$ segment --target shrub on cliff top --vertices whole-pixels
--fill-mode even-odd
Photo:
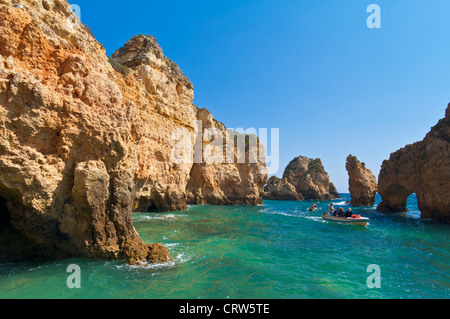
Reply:
[[[111,58],[112,57],[108,57],[108,60],[111,65],[115,71],[116,71],[124,75],[124,76],[128,76],[130,72],[130,69],[127,67],[121,64],[117,61],[116,60]]]

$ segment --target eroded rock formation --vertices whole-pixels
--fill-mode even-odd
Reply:
[[[329,200],[339,198],[339,195],[333,183],[331,183],[328,173],[326,172],[320,159],[308,159],[310,158],[300,156],[291,161],[286,168],[282,179],[272,179],[270,183],[267,184],[264,195],[264,199],[277,199],[277,197],[284,197],[291,198],[291,200]]]
[[[275,176],[272,176],[265,187],[264,199],[271,200],[285,200],[289,201],[304,200],[304,197],[296,191],[295,187],[286,180],[285,179],[281,179]]]
[[[94,38],[88,28],[78,23],[67,2],[62,0],[23,0],[24,8],[12,7],[9,0],[0,0],[0,211],[1,233],[20,237],[29,249],[53,257],[76,256],[98,258],[123,258],[131,263],[146,262],[163,262],[171,260],[168,250],[160,244],[147,244],[142,241],[132,225],[131,212],[180,210],[187,207],[187,186],[206,176],[221,174],[220,183],[212,185],[220,189],[227,182],[231,188],[224,192],[230,201],[215,200],[215,205],[228,202],[256,204],[265,183],[264,163],[248,166],[229,165],[224,172],[221,167],[208,167],[208,173],[194,174],[193,152],[186,151],[185,161],[173,161],[173,153],[180,141],[174,137],[174,132],[181,129],[187,136],[187,149],[191,150],[196,135],[200,129],[197,124],[198,110],[193,104],[193,86],[174,63],[165,57],[155,39],[149,36],[136,36],[114,54],[114,61],[108,58],[103,47]],[[127,77],[119,73],[112,67],[119,66],[127,70]],[[205,196],[204,201],[209,203],[209,197]],[[202,194],[197,192],[197,198],[202,198]]]
[[[214,119],[209,111],[205,109],[199,109],[197,119],[201,122],[202,132],[201,147],[203,151],[200,160],[193,164],[187,189],[187,199],[189,204],[224,204],[228,205],[235,204],[258,205],[263,203],[262,195],[264,191],[264,186],[268,177],[268,173],[264,149],[256,136],[246,136],[226,129],[224,125]],[[239,139],[242,143],[242,147],[240,147]],[[218,142],[218,148],[214,144]]]
[[[361,163],[356,156],[350,155],[347,159],[346,166],[349,176],[349,190],[352,198],[351,205],[355,207],[362,206],[373,206],[375,202],[375,198],[378,188],[376,177],[373,174],[369,169],[365,167],[365,163]]]
[[[426,136],[423,141],[407,146],[392,154],[389,160],[384,161],[379,176],[379,191],[383,200],[377,210],[384,212],[406,212],[406,203],[409,196],[414,193],[417,195],[418,205],[421,212],[421,218],[430,219],[450,224],[450,106],[446,109],[446,115]]]

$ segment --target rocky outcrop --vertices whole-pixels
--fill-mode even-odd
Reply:
[[[320,159],[311,159],[300,156],[291,161],[286,168],[282,178],[286,180],[295,187],[296,191],[300,194],[307,200],[312,200],[316,199],[323,200],[329,200],[339,198],[339,195],[333,183],[331,183],[327,172],[326,172]]]
[[[339,198],[339,195],[333,183],[331,183],[328,174],[325,170],[320,159],[311,159],[300,156],[291,161],[285,170],[282,180],[277,179],[273,179],[266,187],[264,195],[264,199],[274,199],[280,195],[290,198],[293,200],[329,200]],[[295,190],[295,194],[291,192]]]
[[[365,167],[365,163],[361,163],[356,156],[350,155],[347,159],[346,166],[347,171],[349,175],[349,189],[352,200],[351,201],[351,205],[355,207],[362,206],[373,206],[375,202],[375,197],[378,189],[376,177],[372,173],[369,169]]]
[[[299,201],[304,200],[303,196],[296,191],[295,187],[286,180],[285,179],[281,179],[275,176],[272,176],[265,187],[264,199],[271,200]]]
[[[104,49],[91,34],[88,28],[79,23],[64,0],[22,1],[24,8],[11,7],[11,1],[0,0],[0,193],[0,243],[4,234],[18,238],[14,242],[28,243],[22,248],[52,257],[76,256],[94,258],[122,258],[132,263],[145,262],[163,262],[171,260],[168,250],[160,244],[143,243],[132,224],[131,212],[180,210],[187,207],[187,187],[204,176],[222,175],[214,186],[215,193],[228,182],[232,187],[224,192],[228,202],[255,204],[262,191],[265,179],[263,163],[252,166],[229,165],[223,172],[221,166],[210,166],[205,174],[202,169],[195,170],[193,146],[197,133],[202,130],[197,123],[198,109],[193,104],[193,86],[174,63],[165,57],[155,39],[149,36],[136,36],[114,54],[114,62],[108,58]],[[174,150],[180,150],[180,138],[184,141],[182,162],[174,160]],[[114,69],[118,65],[128,70],[126,77]],[[205,196],[204,201],[209,203],[209,197]]]
[[[426,136],[423,141],[407,146],[392,154],[389,160],[384,161],[379,176],[379,192],[382,197],[382,201],[377,210],[384,212],[406,212],[406,203],[409,196],[414,193],[417,195],[418,205],[421,212],[421,218],[430,219],[446,223],[450,223],[450,127],[450,104],[446,111],[446,115]]]

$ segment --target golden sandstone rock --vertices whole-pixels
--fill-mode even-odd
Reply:
[[[349,190],[352,198],[351,205],[355,207],[362,206],[373,206],[375,202],[375,197],[378,189],[376,177],[372,173],[369,169],[365,167],[365,163],[361,163],[356,156],[349,155],[347,159],[346,168],[348,172],[349,176]]]
[[[78,23],[65,0],[23,0],[24,8],[11,7],[11,1],[0,0],[0,215],[1,229],[10,228],[8,234],[14,236],[18,249],[26,256],[32,251],[51,257],[76,256],[94,258],[122,258],[132,263],[149,262],[165,262],[171,260],[168,250],[160,244],[145,244],[140,238],[132,224],[131,212],[182,210],[187,207],[188,200],[197,203],[228,204],[237,203],[258,204],[267,178],[265,162],[260,160],[254,164],[194,164],[194,151],[182,162],[173,162],[173,151],[179,143],[173,132],[182,128],[187,135],[187,150],[193,151],[196,134],[203,129],[198,123],[199,111],[193,103],[193,86],[174,63],[165,57],[155,39],[148,36],[134,37],[110,59],[86,27]],[[115,70],[119,65],[126,76]],[[212,184],[204,187],[210,179]]]
[[[340,197],[333,183],[331,183],[328,173],[326,172],[320,159],[310,159],[303,156],[299,156],[292,160],[285,169],[282,180],[272,177],[265,189],[264,199],[287,200],[331,200]]]
[[[422,141],[407,146],[391,154],[390,159],[383,162],[378,181],[380,192],[383,202],[378,206],[378,210],[384,212],[403,212],[407,211],[406,205],[408,197],[412,194],[416,194],[419,208],[422,218],[446,223],[450,223],[450,199],[449,195],[450,183],[450,104],[446,111],[446,116],[435,125]]]

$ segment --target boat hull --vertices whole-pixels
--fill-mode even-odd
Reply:
[[[336,223],[348,224],[365,227],[367,226],[370,220],[369,218],[346,218],[330,216],[322,216],[323,220]]]

